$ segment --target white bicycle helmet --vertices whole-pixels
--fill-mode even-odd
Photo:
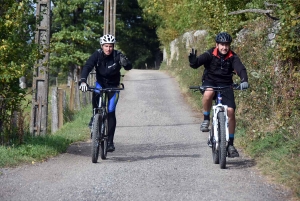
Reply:
[[[109,34],[107,34],[101,37],[100,38],[100,45],[107,44],[115,44],[115,37]]]

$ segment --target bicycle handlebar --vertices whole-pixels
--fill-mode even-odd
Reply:
[[[119,84],[123,87],[119,88],[120,87],[115,88],[99,88],[101,89],[94,87],[89,87],[89,85],[87,91],[95,92],[93,91],[97,90],[106,92],[110,92],[124,90],[124,84],[123,83]]]
[[[234,83],[234,84],[226,86],[219,87],[211,86],[190,86],[189,89],[193,89],[197,91],[197,90],[202,91],[204,91],[208,89],[208,88],[212,88],[213,90],[210,91],[223,91],[225,89],[230,89],[228,88],[235,90],[241,90],[240,87],[240,85],[236,83]]]

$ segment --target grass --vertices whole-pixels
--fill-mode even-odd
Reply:
[[[0,167],[13,167],[21,164],[32,163],[43,161],[49,158],[65,152],[70,144],[74,142],[87,140],[89,136],[89,131],[87,125],[91,115],[91,106],[87,106],[77,113],[75,114],[74,121],[66,123],[63,127],[54,134],[44,136],[34,137],[26,136],[22,145],[16,146],[14,145],[6,147],[4,146],[0,146]]]
[[[298,198],[300,198],[300,149],[299,151],[300,143],[300,138],[287,139],[286,136],[288,135],[287,131],[282,129],[275,132],[269,133],[262,137],[251,142],[246,142],[250,139],[245,137],[244,132],[246,131],[241,129],[237,134],[238,138],[237,139],[238,145],[244,148],[247,154],[256,159],[258,166],[262,173],[266,175],[274,181],[285,185],[290,187],[295,193]]]

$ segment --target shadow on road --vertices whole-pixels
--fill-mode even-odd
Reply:
[[[226,164],[227,169],[246,169],[252,167],[256,165],[256,162],[252,159],[240,158],[236,158],[238,159],[231,159],[227,160],[227,166]]]
[[[117,127],[120,128],[137,128],[141,127],[145,128],[150,127],[175,127],[180,126],[178,127],[182,126],[195,125],[199,125],[199,123],[179,123],[177,124],[163,124],[159,125],[161,124],[143,125],[129,125],[123,126],[121,125]]]
[[[159,145],[149,144],[136,144],[132,145],[124,144],[119,144],[119,143],[115,145],[116,147],[116,151],[112,153],[108,153],[108,160],[118,161],[122,162],[123,161],[131,161],[148,160],[158,158],[182,157],[200,158],[202,156],[199,154],[197,154],[197,149],[202,146],[198,144],[163,144]],[[83,156],[91,157],[91,142],[80,142],[72,144],[68,149],[66,153]],[[181,153],[188,149],[194,149],[196,154],[189,155]]]
[[[148,78],[144,79],[138,79],[140,80],[136,79],[137,80],[132,79],[128,80],[124,79],[123,81],[126,82],[145,82],[151,80],[164,80],[175,79],[171,77],[166,77],[168,78],[154,78],[146,79]]]
[[[131,162],[149,160],[165,158],[199,158],[208,157],[203,155],[199,154],[199,148],[207,147],[207,145],[203,144],[202,145],[197,143],[191,144],[185,144],[181,143],[173,144],[124,144],[116,143],[116,151],[112,153],[108,153],[107,160],[113,162]],[[91,145],[90,141],[86,142],[81,142],[72,144],[68,149],[66,153],[87,157],[91,157]],[[227,169],[246,169],[252,167],[256,165],[255,161],[251,159],[239,157],[239,158],[230,159],[229,157],[227,160]],[[194,154],[187,154],[183,153],[188,149],[192,149]]]
[[[108,160],[120,162],[131,162],[147,160],[157,159],[166,158],[199,158],[200,156],[199,154],[185,155],[179,155],[173,154],[175,155],[162,154],[158,154],[160,155],[153,155],[145,157],[140,156],[120,157],[114,157],[108,158]]]

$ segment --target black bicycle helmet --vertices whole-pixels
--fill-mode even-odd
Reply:
[[[232,41],[232,37],[226,32],[223,32],[219,33],[216,37],[215,41],[217,42],[215,43],[231,43]]]

